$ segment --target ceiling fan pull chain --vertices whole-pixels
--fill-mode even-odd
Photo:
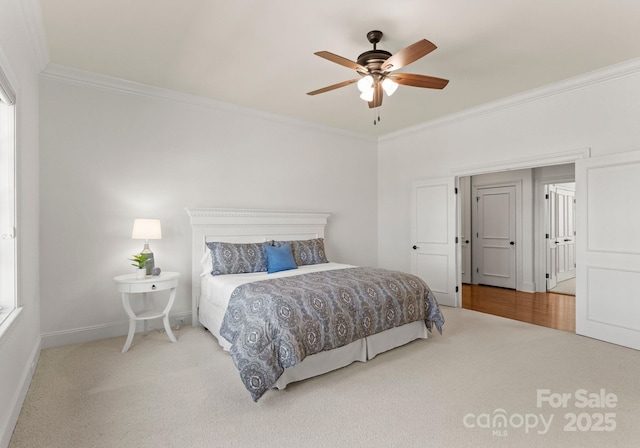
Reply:
[[[373,123],[374,125],[378,125],[376,124],[381,121],[380,116],[380,114],[379,107],[373,109],[374,118]],[[376,110],[377,112],[377,119],[376,116]]]

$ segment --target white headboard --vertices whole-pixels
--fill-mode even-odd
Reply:
[[[330,213],[264,210],[208,208],[187,208],[186,210],[191,219],[192,235],[192,326],[199,326],[198,315],[198,306],[201,290],[201,267],[200,262],[205,251],[207,242],[216,241],[236,243],[264,242],[272,240],[300,240],[324,237],[324,230]]]

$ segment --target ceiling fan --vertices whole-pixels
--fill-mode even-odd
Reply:
[[[416,74],[394,73],[393,72],[414,62],[436,49],[436,45],[425,39],[419,41],[407,47],[393,55],[388,51],[377,49],[377,44],[382,39],[383,33],[377,30],[367,32],[367,38],[372,45],[374,49],[362,53],[355,62],[327,51],[321,51],[313,53],[323,58],[356,71],[361,77],[339,83],[306,93],[310,95],[315,95],[356,83],[361,93],[360,97],[369,103],[369,108],[375,108],[381,106],[383,97],[383,91],[390,96],[395,92],[399,84],[424,88],[442,89],[450,82],[445,79]]]

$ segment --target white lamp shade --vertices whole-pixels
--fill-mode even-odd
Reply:
[[[373,88],[373,83],[374,81],[372,76],[368,75],[366,75],[357,82],[357,86],[359,90],[363,93],[367,92]]]
[[[161,224],[159,219],[135,219],[134,222],[131,239],[142,239],[146,240],[151,239],[162,239],[161,228]]]
[[[387,95],[390,96],[395,92],[398,87],[398,84],[394,81],[389,78],[385,78],[382,82],[382,87]]]
[[[373,101],[374,94],[374,90],[375,89],[371,88],[370,89],[361,93],[360,98],[364,100],[369,102]]]

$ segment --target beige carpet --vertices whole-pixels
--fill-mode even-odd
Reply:
[[[444,308],[446,323],[444,332],[381,355],[367,363],[355,363],[347,368],[290,386],[284,391],[269,391],[259,402],[254,404],[240,382],[231,359],[202,328],[184,327],[176,334],[180,342],[171,345],[163,333],[153,331],[147,336],[137,335],[129,353],[119,353],[125,337],[44,350],[9,447],[13,448],[132,447],[474,447],[494,446],[515,447],[636,447],[640,438],[640,353],[568,333],[460,309]],[[551,394],[571,394],[564,407],[552,408],[547,401],[537,406],[537,390],[548,389]],[[616,406],[608,408],[594,398],[586,409],[576,406],[583,403],[581,389],[595,396],[616,394]],[[546,432],[541,419],[549,423]]]

